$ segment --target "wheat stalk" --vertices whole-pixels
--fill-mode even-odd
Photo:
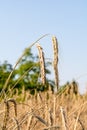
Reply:
[[[55,76],[55,87],[56,85],[55,91],[58,91],[59,84],[59,80],[58,69],[58,44],[57,39],[54,35],[52,38],[53,48],[54,55],[53,64]]]
[[[56,118],[56,97],[54,93],[53,98],[54,98],[53,101],[54,99],[53,108],[53,119],[54,119],[53,123],[55,126]]]
[[[66,114],[63,107],[60,107],[62,117],[63,129],[65,130],[69,130],[68,127],[67,119]]]
[[[37,43],[37,46],[39,53],[40,66],[40,68],[41,72],[40,70],[41,74],[42,84],[45,85],[46,83],[46,77],[45,66],[44,53],[42,48],[39,43],[38,45]]]
[[[31,114],[28,118],[28,122],[26,130],[30,130],[30,129],[32,122],[33,116]]]
[[[17,130],[21,130],[19,124],[18,120],[16,118],[12,118],[15,123],[17,127]],[[14,128],[12,129],[14,130]]]
[[[4,122],[3,120],[4,123],[2,129],[2,130],[6,130],[7,129],[6,126],[7,128],[7,123],[9,119],[9,115],[10,107],[9,102],[12,102],[14,105],[15,116],[17,116],[17,105],[15,100],[13,99],[8,99],[10,100],[6,100],[4,101],[5,105],[5,111]]]
[[[49,126],[52,126],[53,124],[53,116],[50,108],[48,112],[49,112]]]
[[[9,108],[10,110],[9,106],[8,101],[5,100],[4,102],[5,104],[5,114],[3,124],[4,122],[2,129],[2,130],[6,130],[7,128],[6,129],[7,125],[7,122],[9,118]]]
[[[36,118],[42,123],[46,126],[48,126],[48,123],[43,119],[39,116],[35,114],[32,115]]]
[[[80,117],[75,117],[77,116],[73,117],[78,121],[82,128],[82,130],[85,130],[84,126],[82,122],[79,118]],[[74,128],[75,128],[75,127],[74,126]]]
[[[10,99],[6,102],[12,102],[14,105],[15,117],[17,117],[17,104],[15,100],[14,99]]]

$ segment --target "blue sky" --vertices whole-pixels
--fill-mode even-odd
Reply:
[[[60,85],[66,83],[67,81],[71,81],[74,79],[76,79],[80,86],[80,91],[84,91],[84,88],[87,87],[87,58],[86,60],[87,52],[87,0],[35,0],[4,0],[0,0],[0,61],[2,62],[5,60],[14,65],[19,57],[22,53],[24,49],[30,45],[33,42],[43,35],[47,33],[50,33],[51,35],[46,37],[40,41],[40,43],[43,48],[45,52],[45,57],[48,58],[52,58],[52,53],[51,36],[54,35],[57,37],[59,44],[59,69],[60,81]],[[37,54],[36,46],[31,49],[35,53],[33,54]],[[52,74],[51,78],[53,79],[54,75]]]

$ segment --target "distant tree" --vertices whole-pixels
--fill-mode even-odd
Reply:
[[[9,75],[12,70],[13,69],[11,64],[10,64],[6,61],[3,62],[5,63],[0,64],[0,89],[1,91]],[[10,80],[8,85],[12,84],[11,85],[14,83],[13,82],[14,75],[13,74]]]

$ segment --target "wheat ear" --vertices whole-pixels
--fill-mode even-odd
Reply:
[[[59,84],[59,80],[58,69],[58,44],[57,39],[54,35],[52,38],[53,48],[54,55],[53,64],[55,77],[55,88],[56,86],[55,91],[58,91]]]
[[[46,81],[46,77],[45,66],[44,53],[42,48],[39,43],[38,45],[37,43],[37,47],[39,52],[39,56],[40,64],[41,76],[42,84],[45,85]]]

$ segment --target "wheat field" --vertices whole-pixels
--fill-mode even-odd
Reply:
[[[79,87],[77,83],[73,82],[68,84],[62,89],[59,88],[59,82],[58,63],[58,58],[59,60],[58,53],[58,44],[57,39],[56,37],[52,37],[53,47],[54,58],[53,59],[53,64],[55,79],[55,91],[51,90],[51,87],[49,83],[49,89],[43,92],[37,92],[37,90],[33,96],[30,93],[28,89],[26,92],[24,86],[23,86],[21,94],[18,93],[18,89],[13,95],[13,87],[9,92],[9,96],[8,96],[4,93],[6,88],[7,87],[11,77],[17,65],[20,61],[24,54],[19,58],[17,62],[5,83],[5,84],[1,93],[0,94],[0,130],[87,130],[87,120],[86,122],[87,116],[87,93],[86,93],[82,95],[79,93],[78,87]],[[45,65],[45,60],[43,50],[39,44],[37,46],[39,52],[39,56],[41,73],[42,84],[46,84]],[[47,35],[42,36],[42,37],[28,47],[30,48],[34,45],[42,38],[46,36]]]
[[[49,89],[50,90],[42,93],[36,93],[34,96],[29,94],[30,93],[23,90],[23,91],[19,97],[17,94],[12,97],[14,98],[11,98],[5,101],[2,100],[0,104],[0,130],[42,130],[82,130],[86,130],[87,128],[87,120],[86,122],[87,116],[87,102],[86,97],[87,99],[87,94],[84,94],[83,96],[78,93],[77,94],[73,93],[68,94],[66,89],[64,92],[60,92],[59,94],[55,94]]]

